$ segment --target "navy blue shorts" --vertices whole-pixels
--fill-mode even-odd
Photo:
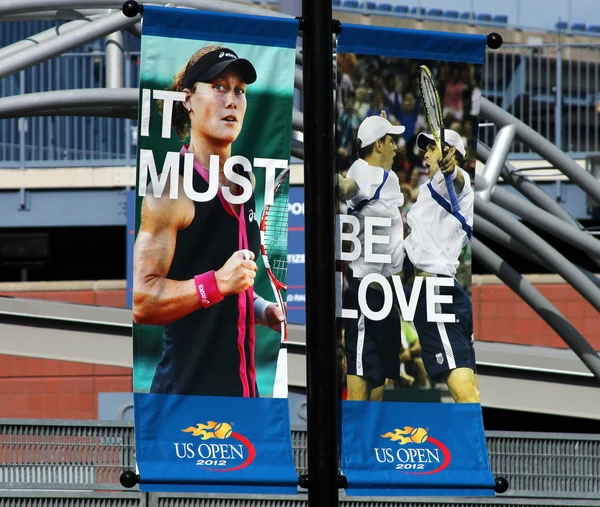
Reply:
[[[401,323],[399,313],[395,305],[388,316],[380,321],[368,320],[360,310],[358,303],[358,289],[360,280],[352,278],[349,282],[349,286],[344,296],[343,308],[358,310],[359,319],[344,319],[344,336],[347,374],[366,378],[371,384],[371,389],[384,385],[386,379],[399,379],[400,363],[399,356],[402,348],[401,337]],[[383,292],[373,288],[368,288],[366,294],[367,302],[371,310],[378,311],[383,307],[384,299]]]
[[[449,372],[454,369],[463,367],[472,369],[476,373],[476,364],[474,346],[472,310],[471,299],[459,283],[454,279],[454,286],[445,287],[439,286],[439,295],[452,295],[452,304],[440,304],[442,314],[454,313],[456,319],[454,323],[427,322],[426,292],[424,283],[420,293],[414,318],[414,323],[422,349],[421,356],[429,378],[434,381],[445,381]]]

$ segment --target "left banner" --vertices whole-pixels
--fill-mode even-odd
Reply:
[[[287,220],[297,20],[144,6],[140,79],[135,240],[133,252],[134,387],[136,455],[141,491],[218,492],[296,494],[298,480],[293,461],[287,394],[286,333]]]

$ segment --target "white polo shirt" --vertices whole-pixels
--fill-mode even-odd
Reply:
[[[349,263],[355,278],[362,278],[368,274],[377,273],[387,277],[401,272],[404,258],[404,225],[399,208],[405,203],[397,175],[392,171],[386,171],[382,167],[370,166],[364,159],[358,159],[348,170],[347,177],[354,179],[359,187],[359,192],[355,197],[347,202],[348,207],[347,213],[358,218],[360,226],[359,232],[357,236],[361,243],[361,253],[358,259]],[[376,217],[389,218],[391,222],[391,227],[382,227],[376,226],[372,228],[374,234],[378,236],[388,236],[388,244],[378,243],[373,245],[373,254],[389,254],[391,259],[390,263],[365,262],[365,244],[364,240],[365,232],[365,217]]]
[[[459,264],[459,258],[462,248],[470,242],[472,235],[474,204],[474,194],[468,173],[462,169],[457,169],[462,172],[465,182],[462,192],[457,195],[460,208],[458,212],[452,213],[450,201],[442,172],[438,171],[433,178],[419,187],[418,198],[411,208],[407,215],[407,222],[411,230],[405,241],[406,252],[415,267],[425,272],[455,277]]]

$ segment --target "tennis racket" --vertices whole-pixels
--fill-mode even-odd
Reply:
[[[442,105],[436,85],[432,74],[430,70],[427,66],[423,65],[420,67],[419,82],[420,90],[426,113],[428,124],[432,135],[440,153],[443,158],[443,147],[445,146]],[[452,211],[457,212],[460,208],[451,175],[444,174],[446,185],[450,199]]]
[[[286,311],[282,291],[287,290],[287,263],[288,209],[289,177],[289,168],[285,168],[276,178],[274,184],[273,204],[265,206],[260,222],[261,252],[265,268],[277,303],[285,315]],[[287,316],[281,324],[281,345],[278,355],[273,397],[278,398],[287,397],[288,388],[287,359]]]

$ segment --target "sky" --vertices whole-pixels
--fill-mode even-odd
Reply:
[[[571,23],[585,23],[589,25],[600,25],[600,0],[375,0],[381,2],[412,6],[420,5],[426,8],[440,8],[446,10],[451,9],[461,11],[468,11],[472,9],[476,13],[505,14],[509,16],[509,25],[519,24],[524,27],[551,29],[560,18],[565,21],[569,21],[569,12],[571,12]]]

